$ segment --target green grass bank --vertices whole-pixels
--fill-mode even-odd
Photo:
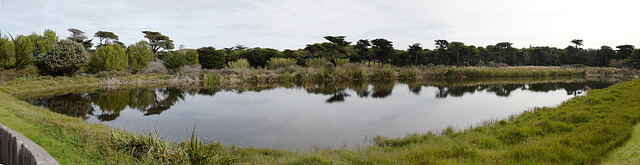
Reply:
[[[141,86],[158,85],[177,85],[193,83],[193,79],[205,77],[203,81],[210,81],[206,77],[218,73],[218,83],[224,84],[239,83],[252,80],[251,76],[270,75],[280,76],[287,72],[293,80],[299,70],[249,70],[243,71],[219,70],[197,75],[140,75],[84,76],[68,78],[41,77],[11,80],[0,84],[0,123],[21,133],[41,146],[63,164],[156,164],[160,163],[173,164],[302,164],[598,164],[604,161],[615,163],[638,163],[638,154],[632,154],[640,143],[637,139],[640,129],[636,126],[640,118],[640,80],[624,82],[605,89],[589,91],[587,96],[574,98],[557,107],[536,108],[504,120],[488,121],[480,126],[462,129],[448,128],[441,132],[433,132],[413,135],[397,139],[388,139],[384,137],[373,137],[374,145],[351,150],[329,149],[318,149],[314,152],[300,153],[285,150],[250,148],[238,148],[196,138],[187,138],[183,143],[170,143],[152,133],[130,133],[109,128],[101,124],[89,124],[78,118],[69,117],[51,112],[20,100],[16,96],[22,93],[38,92],[53,89],[63,89],[92,88],[113,85]],[[443,68],[437,71],[424,71],[418,68],[401,68],[415,71],[415,77],[425,77],[426,72],[443,73],[461,72],[465,79],[472,73],[478,75],[484,75],[491,71],[464,71],[465,68]],[[369,77],[383,73],[391,79],[401,79],[402,70],[379,68],[364,68],[363,77]],[[546,74],[504,71],[492,76],[503,75],[543,75],[535,77],[551,76]],[[588,71],[583,70],[571,73],[584,74],[592,74]],[[309,70],[307,80],[310,75],[320,74]],[[285,79],[277,77],[278,82]],[[532,70],[523,68],[515,70]]]

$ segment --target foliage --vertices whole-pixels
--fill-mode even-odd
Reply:
[[[382,65],[380,66],[383,66],[385,62],[389,59],[390,59],[394,52],[395,52],[391,41],[382,38],[378,38],[371,41],[373,52],[375,56],[375,57]]]
[[[151,48],[154,55],[158,55],[158,51],[175,49],[174,48],[174,44],[172,39],[171,41],[168,36],[163,35],[159,32],[149,31],[143,31],[141,32],[145,34],[145,36],[143,36],[149,40],[147,43]]]
[[[43,62],[53,75],[71,76],[75,74],[82,66],[86,65],[89,61],[89,56],[85,49],[79,43],[69,40],[61,40],[56,44],[55,44],[49,52],[43,56]]]
[[[624,60],[622,60],[610,59],[610,61],[608,65],[609,66],[617,68],[622,68],[623,66]]]
[[[120,37],[112,32],[104,31],[99,31],[95,33],[94,37],[98,37],[99,39],[99,44],[96,46],[99,47],[103,45],[107,45],[110,44],[114,41],[118,41]]]
[[[334,59],[335,66],[343,66],[347,64],[349,64],[349,59]]]
[[[124,48],[123,48],[118,45],[114,44],[112,45],[108,45],[99,47],[91,58],[88,67],[88,71],[91,73],[97,73],[101,71],[121,71],[127,66],[129,61],[128,56],[125,52]]]
[[[268,62],[267,60],[268,68],[268,69],[272,69],[287,68],[291,66],[295,66],[296,65],[296,61],[295,59],[281,58],[271,58]]]
[[[241,59],[242,58],[246,58],[251,65],[251,66],[256,68],[259,67],[264,67],[267,65],[267,61],[270,59],[278,56],[279,52],[278,50],[267,48],[266,49],[257,47],[257,48],[248,49],[247,51],[242,51],[242,54],[240,54]]]
[[[46,75],[50,74],[50,70],[44,63],[43,58],[52,48],[59,40],[59,38],[55,32],[51,30],[48,29],[44,31],[43,35],[38,35],[35,33],[31,33],[33,34],[29,35],[30,38],[34,44],[34,49],[33,53],[34,61],[35,64],[38,68],[41,74]]]
[[[187,63],[188,65],[192,65],[199,64],[199,58],[198,60],[199,55],[197,51],[192,49],[190,49],[186,51]]]
[[[328,60],[324,58],[315,58],[313,59],[308,59],[305,64],[306,64],[307,67],[318,68],[320,68],[326,66],[327,64],[331,64],[332,63]]]
[[[173,52],[168,52],[164,55],[162,56],[162,60],[161,58],[163,64],[166,68],[175,72],[181,67],[188,64],[188,60],[186,55],[184,54],[172,51]]]
[[[86,50],[89,50],[92,46],[92,39],[90,40],[89,41],[87,35],[86,37],[84,31],[74,28],[69,28],[68,31],[72,33],[67,39],[73,41],[80,43]]]
[[[209,46],[211,47],[204,47],[197,49],[198,60],[202,67],[206,69],[217,69],[224,68],[225,66],[226,61],[225,56],[225,52],[222,50],[217,50],[213,47]]]
[[[247,59],[242,58],[244,59],[240,59],[236,61],[232,61],[228,62],[228,67],[232,69],[242,69],[251,67]]]
[[[128,48],[127,46],[126,53],[128,57],[128,65],[134,68],[134,72],[138,72],[142,70],[143,68],[147,67],[148,63],[154,60],[153,52],[152,52],[150,47],[144,41],[140,41],[135,44],[131,44]]]
[[[4,37],[0,36],[0,68],[8,69],[12,68],[15,63],[15,54],[14,45],[6,36]]]
[[[34,49],[34,46],[31,40],[26,36],[20,35],[15,38],[12,38],[12,39],[14,50],[15,63],[12,66],[13,68],[22,69],[28,66],[28,65],[32,65],[34,61],[33,53]]]

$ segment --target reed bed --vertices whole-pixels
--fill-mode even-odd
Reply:
[[[324,82],[347,81],[365,81],[398,80],[402,81],[413,80],[419,81],[430,80],[455,80],[457,81],[466,79],[496,77],[578,77],[595,76],[599,73],[609,72],[614,73],[625,73],[621,76],[631,77],[637,75],[637,72],[611,68],[604,69],[561,67],[536,67],[532,66],[510,67],[450,67],[436,66],[428,67],[424,66],[404,67],[395,67],[391,66],[379,67],[369,67],[362,64],[343,64],[339,66],[335,66],[327,60],[319,59],[311,59],[307,62],[315,63],[310,67],[301,67],[293,65],[275,65],[269,69],[252,69],[248,68],[236,69],[229,68],[218,70],[213,70],[203,73],[208,80],[204,80],[205,84],[213,85],[218,84],[245,83],[281,83],[304,82]],[[609,74],[613,76],[617,74]]]

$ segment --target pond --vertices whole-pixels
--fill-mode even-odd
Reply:
[[[182,140],[197,125],[196,132],[202,137],[241,147],[253,146],[263,148],[306,149],[313,147],[330,147],[335,148],[349,146],[366,145],[365,140],[378,135],[391,138],[403,137],[410,133],[423,133],[441,130],[449,126],[460,129],[480,124],[484,121],[504,119],[510,115],[515,115],[534,107],[555,106],[571,98],[585,94],[585,90],[605,88],[615,83],[610,81],[539,81],[535,82],[501,81],[495,84],[483,82],[460,83],[444,82],[434,83],[360,82],[276,85],[226,88],[185,87],[181,88],[165,87],[109,90],[103,89],[45,96],[29,96],[24,99],[35,105],[47,108],[55,112],[82,118],[91,123],[102,123],[114,128],[123,128],[127,130],[146,131],[153,127],[162,137],[170,137],[177,141]]]

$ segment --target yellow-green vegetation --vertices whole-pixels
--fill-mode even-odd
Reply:
[[[337,67],[325,59],[308,59],[307,64],[313,67],[295,67],[295,66],[271,68],[267,70],[263,69],[233,68],[227,68],[205,72],[205,83],[219,83],[223,84],[236,83],[273,83],[308,82],[355,81],[362,81],[367,80],[371,81],[388,80],[460,80],[468,78],[491,77],[548,77],[565,76],[584,77],[588,75],[599,75],[605,71],[622,73],[625,72],[628,77],[637,73],[620,69],[616,69],[612,68],[604,71],[586,68],[558,67],[506,67],[502,68],[488,67],[428,67],[424,66],[418,67],[396,67],[392,66],[378,67],[369,67],[362,64],[343,64]],[[589,73],[589,71],[594,71],[594,73]]]
[[[622,146],[614,150],[611,154],[609,158],[602,163],[607,165],[612,164],[628,164],[628,165],[640,163],[640,124],[635,124],[637,125],[633,127],[633,132],[631,138]]]
[[[92,88],[110,84],[139,85],[174,84],[171,82],[196,81],[202,79],[209,84],[224,82],[274,82],[301,80],[349,80],[404,79],[423,80],[433,76],[448,76],[468,79],[470,84],[481,83],[468,78],[472,75],[484,75],[494,71],[493,76],[539,75],[543,77],[553,75],[574,75],[583,76],[590,73],[586,70],[578,68],[540,67],[489,68],[415,67],[400,68],[390,67],[365,67],[349,64],[342,66],[326,66],[318,68],[292,68],[296,70],[224,69],[198,75],[132,75],[116,72],[104,72],[93,76],[16,78],[0,84],[0,123],[21,133],[41,146],[63,164],[225,164],[229,163],[246,164],[596,164],[606,159],[611,152],[611,163],[637,163],[638,155],[633,152],[637,146],[637,133],[632,133],[640,118],[640,80],[627,81],[605,89],[588,91],[588,95],[575,98],[553,108],[538,108],[498,121],[488,121],[482,125],[462,130],[447,128],[441,132],[431,132],[424,134],[413,134],[404,138],[390,139],[383,137],[374,137],[375,144],[354,150],[324,149],[303,153],[274,149],[238,148],[200,139],[194,134],[180,143],[168,142],[150,132],[137,134],[109,128],[105,125],[85,123],[82,119],[61,115],[19,100],[16,95],[53,89],[66,89],[78,87]],[[625,143],[631,136],[632,140],[619,150],[614,150]],[[530,70],[536,74],[524,72]],[[636,126],[635,132],[640,132]]]

